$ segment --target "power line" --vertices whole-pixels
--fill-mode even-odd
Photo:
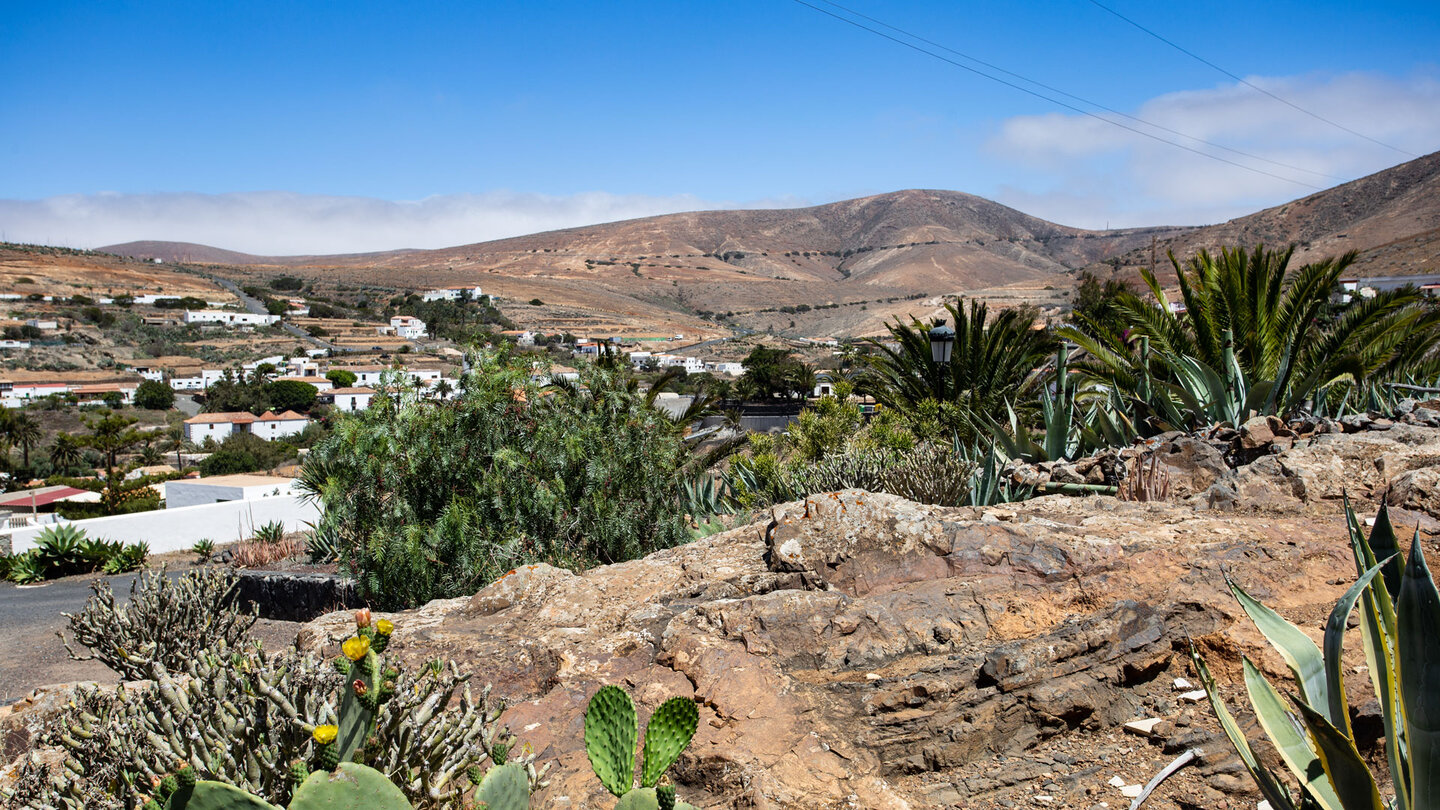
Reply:
[[[1248,87],[1309,116],[1353,135],[1412,158],[1420,157],[1411,152],[1384,142],[1311,111],[1256,85],[1168,39],[1096,0],[1088,0],[1094,5],[1158,40]]]
[[[1098,115],[1090,111],[1051,97],[956,61],[947,57],[830,11],[803,0],[793,0],[797,3],[823,14],[959,68],[1056,105],[1145,137],[1198,155],[1248,171],[1315,190],[1323,190],[1321,187],[1246,165],[1212,154],[1191,147]]]
[[[912,33],[829,0],[820,0],[828,5],[842,10],[847,13],[990,69],[1015,78],[1046,90],[1132,121],[1218,149],[1279,167],[1338,181],[1345,182],[1353,178],[1337,176],[1278,161],[1230,147],[1201,138],[1137,117],[1029,78],[999,66]]]

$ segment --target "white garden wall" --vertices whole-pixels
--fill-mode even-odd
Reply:
[[[201,539],[211,539],[218,544],[250,538],[255,527],[274,521],[281,521],[289,532],[308,528],[306,522],[317,522],[320,512],[316,505],[297,496],[279,496],[247,501],[232,501],[73,521],[71,525],[84,529],[90,537],[127,542],[147,542],[152,554],[188,549]],[[34,539],[45,527],[28,527],[14,530],[8,537],[11,553],[21,553],[34,547]],[[7,538],[0,533],[0,551],[4,550]]]

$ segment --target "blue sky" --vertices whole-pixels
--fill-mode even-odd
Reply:
[[[1244,171],[1128,133],[968,73],[788,0],[734,0],[730,2],[207,3],[5,3],[0,57],[0,230],[6,238],[90,246],[132,238],[180,239],[257,252],[335,251],[452,244],[586,222],[702,207],[811,204],[915,186],[972,192],[1066,224],[1090,226],[1212,222],[1311,193],[1311,187]],[[1006,4],[846,0],[847,7],[1035,80],[1188,134],[1319,174],[1216,154],[1322,187],[1405,161],[1407,156],[1307,118],[1146,35],[1086,0]],[[1414,155],[1440,148],[1440,6],[1434,3],[1230,2],[1178,4],[1104,0],[1107,5],[1258,85]]]

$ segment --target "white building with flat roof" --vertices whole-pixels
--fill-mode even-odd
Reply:
[[[275,324],[280,320],[279,316],[264,314],[218,310],[207,310],[203,311],[185,310],[182,320],[184,323],[201,325],[208,324],[231,326],[266,326]]]
[[[477,286],[473,288],[450,288],[425,291],[421,295],[422,300],[428,302],[443,300],[459,301],[465,293],[469,293],[470,300],[478,300],[482,295],[481,287]]]
[[[191,479],[179,479],[166,482],[166,509],[230,501],[245,501],[292,495],[295,479],[284,477],[255,474],[239,474]],[[217,533],[223,528],[217,526]]]

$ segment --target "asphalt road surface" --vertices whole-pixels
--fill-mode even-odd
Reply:
[[[22,586],[0,581],[0,706],[22,698],[36,687],[47,684],[84,681],[117,682],[117,675],[99,661],[72,661],[55,633],[68,626],[61,612],[78,613],[92,594],[91,583],[100,579],[108,580],[119,605],[128,603],[130,585],[138,575],[131,573],[112,577],[79,576],[50,581],[37,586]],[[251,631],[271,650],[291,645],[301,624],[261,619]],[[77,653],[85,649],[71,642]]]
[[[94,680],[107,681],[116,677],[107,667],[96,661],[79,662],[70,660],[56,632],[67,626],[61,612],[79,612],[92,592],[90,585],[95,577],[72,577],[34,586],[18,586],[9,582],[0,583],[0,649],[0,705],[19,699],[38,686],[50,683]],[[132,573],[108,578],[120,604],[128,601],[129,588],[136,575]]]

